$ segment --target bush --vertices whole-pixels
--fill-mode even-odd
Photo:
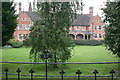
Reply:
[[[30,40],[29,39],[25,39],[23,42],[23,45],[26,47],[30,47],[31,45]]]
[[[22,47],[23,43],[24,42],[16,41],[14,42],[8,42],[8,45],[10,45],[15,48],[19,48]]]
[[[102,45],[103,43],[103,41],[93,40],[76,40],[73,42],[77,45],[88,45],[93,46]]]

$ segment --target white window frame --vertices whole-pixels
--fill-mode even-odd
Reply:
[[[78,26],[76,26],[76,30],[80,30],[80,27]]]
[[[30,24],[26,25],[25,29],[26,27],[26,30],[30,30],[30,25],[28,25]],[[29,27],[29,28],[28,29],[28,27]]]
[[[97,26],[92,27],[95,29],[93,30],[97,30]]]
[[[83,27],[82,25],[82,31],[86,30],[85,29],[84,25]]]
[[[18,24],[18,30],[23,30],[22,27],[22,25],[20,24]]]
[[[102,34],[99,34],[99,38],[101,38],[103,37]],[[102,37],[100,37],[100,36],[101,36]]]
[[[100,30],[102,30],[102,26],[100,25],[98,28]],[[101,29],[100,27],[101,26]]]
[[[99,21],[100,20],[96,20],[97,24]]]
[[[94,34],[94,38],[98,38],[97,34]]]
[[[18,40],[23,41],[23,34],[20,34],[18,34]],[[22,36],[21,40],[20,38],[20,35]]]

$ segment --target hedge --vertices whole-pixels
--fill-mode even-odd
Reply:
[[[98,40],[100,41],[96,40],[76,40],[73,42],[77,45],[87,45],[94,46],[101,45],[105,42],[102,40]]]
[[[22,47],[23,43],[23,42],[18,41],[14,41],[12,42],[8,42],[8,45],[10,45],[15,48],[18,48]]]

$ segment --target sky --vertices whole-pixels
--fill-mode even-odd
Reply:
[[[83,9],[83,14],[89,14],[89,7],[93,7],[93,15],[97,15],[97,14],[102,17],[103,15],[102,14],[102,10],[100,10],[103,6],[104,8],[104,5],[107,0],[83,0],[83,2],[85,5]],[[16,9],[18,10],[18,6],[19,8],[18,3],[21,2],[22,4],[22,9],[23,11],[27,11],[28,10],[29,2],[32,2],[32,4],[34,0],[14,0],[15,3],[17,3]],[[80,1],[82,0],[78,0]]]

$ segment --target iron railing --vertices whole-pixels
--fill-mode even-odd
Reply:
[[[94,70],[92,73],[95,75],[93,76],[81,76],[82,72],[79,70],[78,70],[74,73],[76,73],[76,76],[65,76],[64,75],[66,72],[63,70],[62,70],[58,73],[60,73],[60,76],[50,76],[48,75],[47,77],[52,77],[56,78],[54,77],[60,78],[61,76],[61,80],[65,80],[63,79],[68,77],[72,77],[76,78],[74,77],[78,78],[76,79],[79,80],[83,77],[94,77],[94,80],[97,80],[98,77],[107,77],[112,78],[109,80],[114,80],[115,77],[118,77],[119,79],[120,76],[114,76],[115,72],[113,69],[112,70],[111,69],[109,73],[110,75],[99,76],[96,74],[99,74],[99,71],[98,70]],[[4,74],[5,75],[5,79],[8,80],[9,79],[9,75],[17,75],[17,80],[20,80],[20,76],[29,76],[30,78],[30,80],[33,80],[35,76],[36,77],[37,76],[37,77],[41,77],[45,78],[46,76],[36,75],[34,75],[35,72],[32,68],[29,72],[30,74],[29,75],[25,74],[20,74],[21,72],[22,71],[18,68],[16,71],[17,74],[9,73],[9,69],[7,68],[5,68],[4,71],[4,73],[0,73],[0,74]],[[77,62],[75,63],[47,63],[48,64],[119,64],[120,62],[89,62],[81,63]],[[20,64],[45,64],[45,63],[39,62],[14,62],[0,61],[0,63],[5,63]]]

